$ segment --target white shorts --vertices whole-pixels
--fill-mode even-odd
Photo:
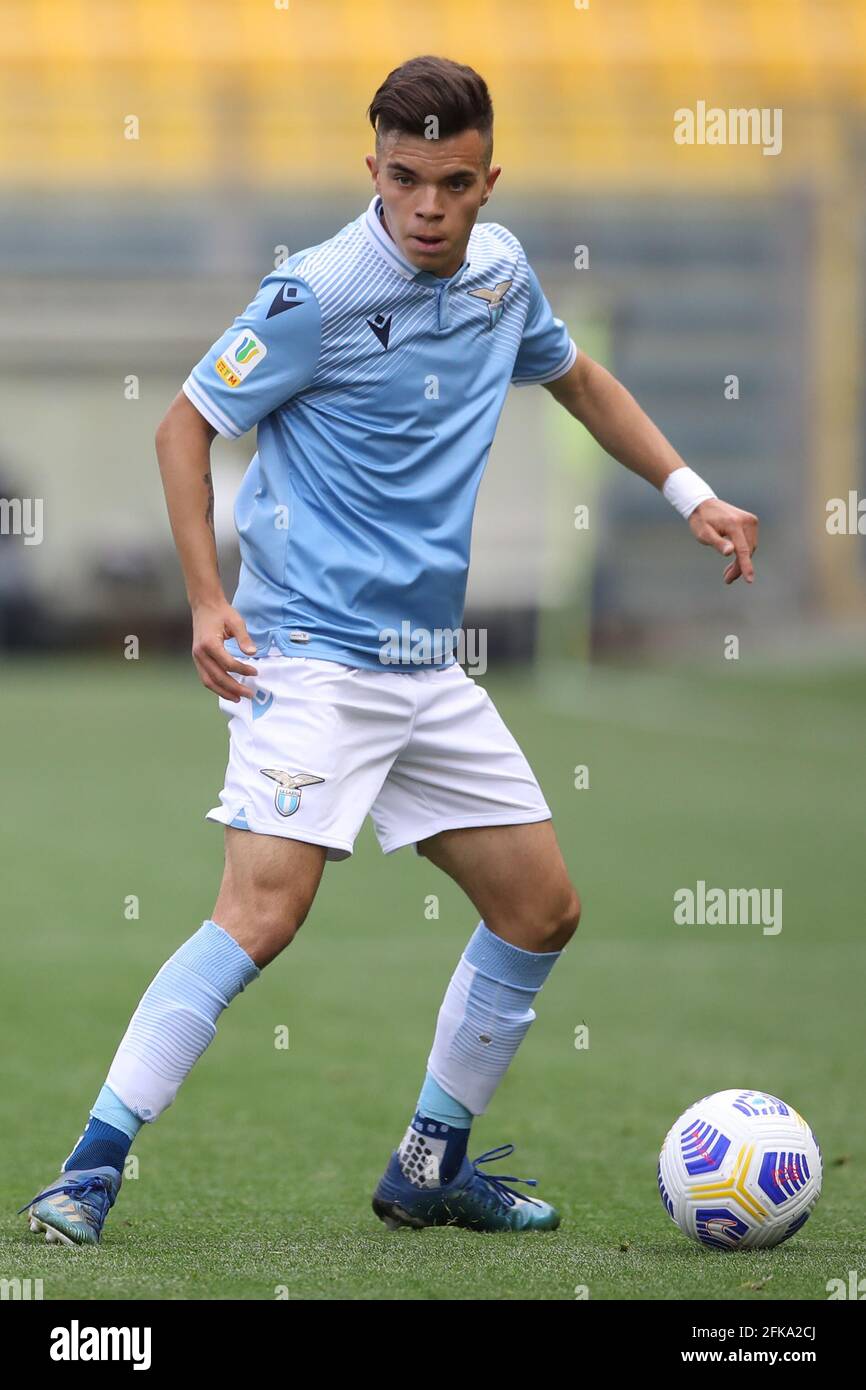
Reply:
[[[443,668],[420,668],[409,672],[358,668],[319,658],[273,655],[255,659],[257,676],[234,678],[254,688],[255,698],[234,703],[220,698],[219,706],[229,718],[230,753],[221,805],[207,812],[207,819],[237,828],[324,845],[331,860],[347,859],[368,812],[383,851],[388,853],[450,828],[526,823],[552,818],[534,775],[487,693],[456,664]]]

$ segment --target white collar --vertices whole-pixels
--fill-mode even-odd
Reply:
[[[464,260],[463,264],[453,276],[448,278],[434,276],[432,273],[414,266],[402,253],[383,225],[380,216],[382,204],[381,195],[375,193],[364,215],[363,225],[368,240],[384,262],[405,279],[419,280],[423,283],[438,286],[456,281],[468,267],[468,260]]]
[[[380,194],[375,194],[368,207],[364,219],[364,228],[369,240],[382,259],[393,269],[405,279],[413,279],[418,272],[418,268],[414,266],[403,255],[382,224],[379,213],[382,203]]]

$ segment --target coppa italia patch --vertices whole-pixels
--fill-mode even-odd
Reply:
[[[237,387],[264,358],[267,354],[267,347],[261,340],[248,330],[240,333],[215,363],[215,370],[230,388]]]

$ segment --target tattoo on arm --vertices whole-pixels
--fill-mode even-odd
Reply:
[[[211,472],[209,471],[203,475],[203,480],[205,484],[207,492],[206,519],[208,526],[214,534],[214,492]]]

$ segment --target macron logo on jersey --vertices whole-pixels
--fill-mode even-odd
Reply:
[[[267,354],[268,349],[261,339],[248,331],[243,331],[235,339],[215,363],[215,370],[228,386],[233,388],[237,387],[264,358]]]
[[[266,315],[268,319],[294,307],[299,307],[303,301],[298,298],[298,290],[295,286],[284,285],[277,293]]]
[[[386,317],[380,312],[371,319],[366,320],[368,326],[373,332],[381,344],[387,352],[393,314]]]

